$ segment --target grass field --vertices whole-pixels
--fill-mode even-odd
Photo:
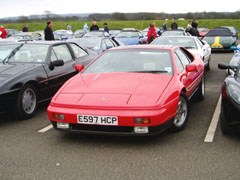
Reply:
[[[148,27],[149,24],[155,22],[157,26],[157,27],[161,27],[164,22],[164,20],[153,20],[155,21],[149,20],[146,20],[142,21],[98,21],[97,23],[100,28],[104,28],[103,27],[104,22],[107,22],[110,29],[130,28],[129,27],[140,29],[138,30],[142,30],[147,27]],[[207,19],[203,20],[199,20],[198,23],[198,27],[206,27],[210,29],[217,27],[224,26],[233,26],[240,30],[240,19],[214,19],[208,20],[210,19]],[[87,23],[89,28],[91,26],[92,22],[93,21],[56,21],[58,22],[53,22],[53,30],[64,29],[66,29],[66,25],[69,24],[72,26],[72,30],[74,31],[78,29],[82,29],[84,24]],[[46,22],[30,22],[32,23],[27,23],[30,31],[43,30],[46,26]],[[24,25],[24,23],[16,23],[12,24],[4,24],[5,28],[12,28],[16,29],[21,30]],[[178,25],[183,27],[186,28],[189,20],[182,20],[177,21]],[[170,19],[168,22],[168,28],[169,28],[172,22]]]

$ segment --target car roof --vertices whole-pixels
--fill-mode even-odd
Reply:
[[[216,28],[209,31],[206,35],[206,37],[213,36],[232,36],[232,34],[230,30],[228,28],[220,27],[221,28]]]
[[[120,46],[109,49],[109,51],[116,50],[120,50],[135,49],[166,49],[170,50],[175,48],[176,47],[178,46],[168,45],[132,45],[130,46]]]
[[[178,36],[180,35],[176,36],[172,35],[173,36],[160,36],[156,38],[186,38],[199,39],[197,36]]]
[[[26,41],[25,44],[38,44],[49,45],[62,44],[69,43],[69,41]]]

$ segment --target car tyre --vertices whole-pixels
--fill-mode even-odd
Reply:
[[[210,71],[210,60],[209,60],[206,67],[205,66],[206,71]]]
[[[184,129],[185,126],[187,122],[189,114],[189,109],[188,100],[185,94],[183,93],[182,92],[179,98],[178,106],[176,114],[173,120],[173,123],[171,128],[170,129],[171,132],[178,132]]]
[[[200,101],[204,100],[205,94],[205,76],[204,74],[201,82],[196,93],[198,93],[196,95],[198,100]]]
[[[36,89],[33,85],[29,84],[23,86],[19,92],[18,95],[16,107],[16,112],[17,118],[23,119],[27,119],[33,117],[36,112],[38,105],[38,95]]]
[[[227,122],[223,107],[223,104],[221,104],[221,108],[220,119],[220,126],[222,134],[227,135],[231,134],[233,130],[229,125]]]

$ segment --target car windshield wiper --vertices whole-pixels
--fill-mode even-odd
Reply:
[[[128,71],[131,73],[170,73],[168,71],[162,70],[154,70],[146,71],[142,70],[144,71]]]
[[[16,53],[24,44],[22,44],[20,45],[12,51],[11,52],[9,55],[10,56],[8,56],[4,59],[2,63],[4,64],[8,63],[9,59],[15,55]]]

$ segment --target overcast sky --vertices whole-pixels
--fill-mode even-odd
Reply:
[[[148,1],[144,0],[140,1],[140,0],[87,0],[35,0],[28,1],[9,0],[0,0],[0,18],[6,17],[17,16],[26,16],[34,14],[44,14],[44,11],[50,11],[56,14],[81,13],[100,13],[123,12],[155,12],[176,13],[199,12],[208,11],[223,12],[234,12],[240,10],[240,0],[230,0],[226,1],[214,0],[152,0]]]

